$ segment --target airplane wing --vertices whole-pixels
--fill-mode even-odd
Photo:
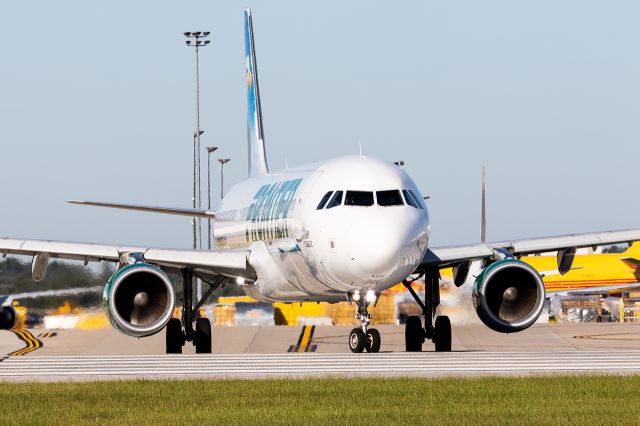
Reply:
[[[215,216],[215,212],[210,210],[187,208],[178,208],[166,207],[150,206],[116,203],[99,202],[93,201],[71,200],[66,201],[71,204],[85,205],[89,206],[109,208],[148,212],[159,213],[183,216],[204,218],[207,219],[213,219]]]
[[[208,275],[221,275],[233,277],[255,278],[255,273],[247,263],[247,251],[228,251],[220,252],[200,250],[188,250],[127,246],[36,240],[0,238],[0,252],[4,258],[7,254],[34,256],[38,254],[46,254],[51,258],[71,260],[80,260],[86,262],[96,262],[100,261],[121,262],[128,253],[141,253],[145,262],[152,263],[167,269],[178,270],[184,267],[189,267],[195,271]]]
[[[634,283],[631,283],[615,285],[608,285],[593,287],[588,287],[576,289],[547,290],[546,291],[547,296],[568,296],[585,295],[597,293],[619,293],[623,290],[640,289],[640,285],[639,281]]]
[[[629,243],[640,239],[640,229],[629,229],[631,230],[610,231],[537,238],[467,245],[442,247],[432,247],[426,253],[420,266],[421,268],[454,266],[465,261],[479,260],[497,256],[501,252],[517,256],[576,248],[591,247],[619,243]]]

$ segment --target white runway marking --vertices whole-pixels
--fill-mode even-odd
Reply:
[[[48,357],[11,357],[0,362],[0,379],[23,380],[46,380],[132,378],[242,378],[345,376],[396,376],[419,377],[457,375],[515,375],[565,373],[640,373],[640,350],[620,350],[615,352],[609,351],[579,351],[526,353],[486,352],[418,353],[334,354],[304,353],[294,354],[182,355],[140,356],[70,356]]]

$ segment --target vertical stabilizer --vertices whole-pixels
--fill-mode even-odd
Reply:
[[[246,9],[244,14],[245,22],[245,54],[247,81],[247,100],[248,108],[247,125],[248,147],[248,168],[250,177],[260,176],[268,173],[268,169],[264,141],[262,118],[255,50],[251,9]]]

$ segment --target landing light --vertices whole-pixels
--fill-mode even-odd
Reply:
[[[375,301],[376,300],[376,296],[374,291],[372,290],[368,290],[366,294],[365,299],[367,303],[371,303]]]
[[[241,285],[245,284],[245,278],[241,277],[239,277],[236,279],[236,283],[239,285]]]
[[[353,293],[352,299],[357,302],[358,301],[360,300],[360,293],[357,291]]]

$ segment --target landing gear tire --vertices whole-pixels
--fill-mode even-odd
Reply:
[[[423,329],[421,320],[419,316],[409,316],[407,320],[405,327],[405,336],[406,352],[418,352],[422,351],[422,345],[424,341],[424,337],[425,333]]]
[[[209,319],[205,318],[198,318],[196,321],[196,326],[194,340],[194,344],[196,348],[196,353],[203,353],[210,354],[212,351],[211,326]]]
[[[446,316],[438,316],[435,321],[435,333],[434,338],[435,348],[436,352],[446,352],[451,351],[451,324],[449,318]]]
[[[349,346],[350,350],[354,353],[360,353],[364,350],[366,342],[366,338],[365,334],[362,329],[358,328],[354,328],[351,332],[349,336]]]
[[[181,321],[178,319],[174,318],[170,319],[166,327],[166,354],[182,354],[182,347],[184,343],[184,335],[182,330]]]
[[[380,334],[377,329],[373,328],[369,328],[367,332],[365,346],[366,351],[371,353],[375,353],[379,352],[381,344],[381,338]]]

